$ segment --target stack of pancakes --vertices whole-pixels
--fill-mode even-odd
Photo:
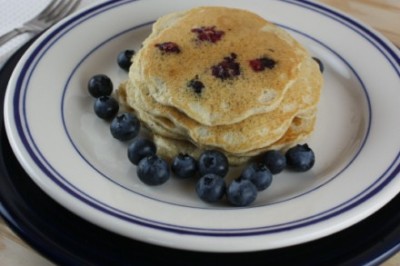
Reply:
[[[152,132],[160,154],[171,159],[179,153],[186,153],[196,157],[205,149],[217,149],[225,153],[232,165],[240,164],[267,150],[287,148],[309,136],[314,128],[317,106],[323,81],[318,65],[304,48],[284,30],[254,14],[243,10],[219,7],[200,7],[186,11],[174,13],[160,18],[153,26],[151,35],[143,42],[143,47],[135,54],[129,73],[129,79],[121,85],[118,91],[119,99],[129,108],[134,111],[141,120]]]

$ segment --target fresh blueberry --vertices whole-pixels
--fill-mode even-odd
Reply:
[[[94,107],[94,111],[98,117],[107,120],[111,119],[118,113],[119,107],[117,100],[110,96],[101,96],[95,100]]]
[[[199,179],[196,185],[196,190],[197,194],[203,201],[210,202],[210,203],[215,202],[221,199],[222,198],[224,194],[226,189],[226,185],[223,178],[217,175],[213,174],[207,174],[205,175]]]
[[[321,74],[322,73],[324,72],[324,66],[322,62],[319,58],[313,57],[314,60],[318,63]]]
[[[227,198],[229,203],[235,206],[246,206],[252,203],[256,199],[257,195],[257,189],[255,185],[249,180],[248,179],[238,178],[240,179],[233,180],[229,186],[228,187],[226,194],[227,194]]]
[[[284,154],[277,150],[272,150],[268,151],[262,155],[261,162],[265,164],[271,172],[273,174],[277,174],[281,172],[285,169],[286,165],[286,159]]]
[[[128,157],[131,162],[136,165],[140,162],[140,160],[148,156],[157,154],[156,153],[156,146],[151,140],[138,138],[134,140],[133,140],[131,144],[128,147]]]
[[[223,153],[216,150],[207,150],[202,153],[199,158],[199,171],[201,176],[205,175],[206,174],[212,173],[220,176],[223,177],[228,173],[229,167],[228,161],[226,157]]]
[[[132,60],[132,56],[136,53],[135,52],[134,50],[127,50],[123,51],[118,54],[117,61],[118,65],[123,69],[127,71],[129,71],[129,69],[132,63],[131,58]]]
[[[148,185],[153,186],[160,185],[164,183],[168,180],[170,176],[170,172],[168,163],[163,159],[155,155],[151,155],[141,159],[137,167],[137,174],[140,180],[144,183]]]
[[[124,141],[132,139],[137,136],[140,130],[140,123],[139,119],[135,116],[129,113],[122,113],[114,118],[111,123],[110,126],[110,130],[113,137],[119,140]]]
[[[191,156],[186,154],[178,154],[173,160],[172,162],[171,169],[175,176],[183,179],[193,177],[197,172],[198,168],[196,160]]]
[[[108,76],[102,74],[98,74],[89,79],[88,86],[88,90],[91,96],[97,98],[101,96],[109,96],[112,92],[113,88],[113,84],[111,80]]]
[[[258,191],[260,191],[264,190],[271,185],[273,179],[272,174],[265,164],[259,163],[252,163],[246,167],[243,171],[241,175],[242,180],[243,179],[250,180],[256,187]]]
[[[300,145],[300,144],[291,148],[286,152],[286,156],[287,164],[290,168],[296,171],[303,172],[308,170],[312,168],[315,162],[315,156],[313,150],[306,144]]]

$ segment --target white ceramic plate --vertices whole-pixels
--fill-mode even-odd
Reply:
[[[305,242],[331,234],[356,223],[379,209],[399,192],[400,186],[399,170],[400,128],[398,121],[398,109],[400,105],[400,59],[396,48],[368,27],[338,12],[313,2],[264,0],[240,1],[209,0],[201,1],[156,0],[136,1],[121,0],[104,3],[86,10],[57,24],[36,41],[19,63],[10,81],[5,103],[6,129],[16,155],[33,180],[48,194],[67,208],[95,224],[129,237],[156,244],[191,250],[235,252],[277,248]],[[92,111],[93,100],[87,93],[87,81],[94,74],[103,73],[109,75],[116,86],[128,76],[116,65],[116,54],[127,48],[139,49],[142,41],[150,32],[152,22],[159,17],[173,11],[187,9],[199,5],[216,5],[237,7],[250,10],[283,27],[308,48],[313,55],[321,59],[325,66],[325,84],[319,108],[316,131],[308,142],[316,154],[316,166],[310,171],[302,174],[285,172],[276,176],[271,187],[258,195],[256,202],[251,207],[235,208],[225,204],[209,205],[199,200],[194,191],[195,180],[183,181],[172,179],[160,187],[150,187],[141,183],[135,175],[135,168],[126,157],[126,144],[118,142],[111,137],[107,123],[97,118]],[[232,169],[231,176],[238,175],[237,169]]]

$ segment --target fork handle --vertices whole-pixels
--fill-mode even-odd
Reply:
[[[0,46],[4,45],[7,42],[17,36],[21,34],[22,33],[24,32],[22,31],[17,29],[13,29],[15,30],[12,30],[8,32],[1,36],[0,37]]]

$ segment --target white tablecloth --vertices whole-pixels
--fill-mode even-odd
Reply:
[[[22,25],[26,21],[32,18],[39,13],[46,7],[50,0],[0,0],[0,36],[7,32],[13,29]],[[16,37],[7,43],[0,47],[0,68],[13,53],[21,46],[34,36],[30,33],[26,33]],[[96,2],[102,2],[105,0],[82,0],[78,10],[86,7]]]

